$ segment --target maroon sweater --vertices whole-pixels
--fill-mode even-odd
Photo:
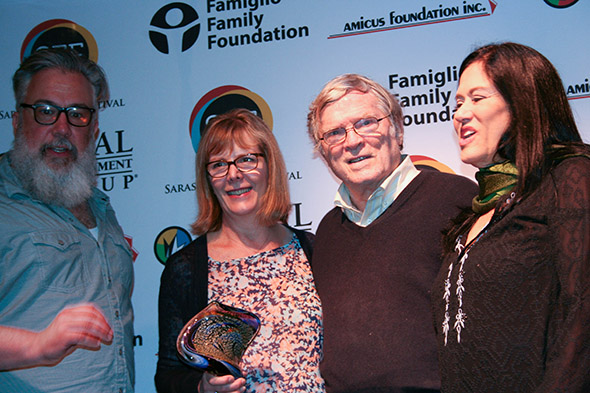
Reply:
[[[470,205],[472,197],[478,193],[476,184],[464,177],[431,171],[422,171],[406,188],[380,217],[364,229],[349,221],[339,208],[332,209],[322,220],[317,231],[312,265],[317,288],[322,302],[324,323],[324,357],[321,368],[329,392],[426,392],[440,389],[435,337],[431,314],[430,289],[441,265],[441,232],[458,213],[459,209]]]

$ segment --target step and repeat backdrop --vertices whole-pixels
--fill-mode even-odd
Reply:
[[[233,107],[245,107],[256,112],[272,127],[286,159],[293,208],[289,224],[314,231],[324,213],[330,209],[338,183],[318,157],[314,157],[305,129],[308,105],[328,80],[343,73],[361,73],[374,79],[395,93],[404,107],[405,138],[404,150],[416,163],[472,177],[475,170],[461,163],[451,120],[460,61],[476,47],[490,42],[514,41],[534,47],[550,59],[560,72],[584,140],[590,143],[590,2],[581,0],[371,0],[188,0],[175,2],[162,0],[43,1],[37,0],[1,0],[0,5],[0,152],[10,149],[12,141],[11,117],[15,109],[10,80],[22,58],[43,47],[70,46],[98,62],[106,71],[110,81],[111,99],[100,103],[100,132],[96,150],[99,166],[98,187],[108,193],[135,253],[135,348],[138,392],[154,392],[153,378],[157,359],[157,300],[160,275],[169,256],[195,238],[188,230],[196,215],[194,159],[203,125],[212,117]]]

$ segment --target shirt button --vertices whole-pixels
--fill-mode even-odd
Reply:
[[[122,348],[120,348],[119,351],[119,355],[121,355],[122,357],[123,353]]]
[[[118,319],[119,317],[119,312],[117,309],[115,312],[115,315]]]

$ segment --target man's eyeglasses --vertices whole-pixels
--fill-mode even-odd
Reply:
[[[241,172],[249,172],[257,168],[259,162],[258,157],[263,157],[264,155],[260,153],[250,153],[238,157],[233,161],[219,160],[210,162],[206,164],[206,169],[209,175],[214,178],[218,178],[225,177],[229,171],[229,167],[233,164]]]
[[[80,127],[88,126],[92,119],[92,116],[96,109],[78,106],[79,107],[66,107],[66,108],[48,104],[36,104],[32,105],[23,103],[19,105],[23,108],[33,108],[34,118],[36,122],[42,125],[51,125],[55,123],[63,111],[65,113],[68,123],[73,126]]]
[[[376,131],[379,129],[379,122],[390,116],[385,116],[381,118],[369,117],[360,119],[354,122],[352,126],[347,128],[341,127],[333,129],[324,133],[320,139],[330,146],[338,144],[345,140],[349,131],[354,130],[358,135],[363,137],[368,136],[377,136],[382,135]]]

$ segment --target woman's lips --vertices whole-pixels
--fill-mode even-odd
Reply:
[[[227,194],[231,196],[240,196],[252,190],[252,187],[247,187],[245,188],[241,188],[233,190],[227,191]]]
[[[467,128],[461,128],[460,132],[459,143],[460,147],[462,147],[470,143],[473,137],[476,133],[474,129],[470,127],[465,127]]]

